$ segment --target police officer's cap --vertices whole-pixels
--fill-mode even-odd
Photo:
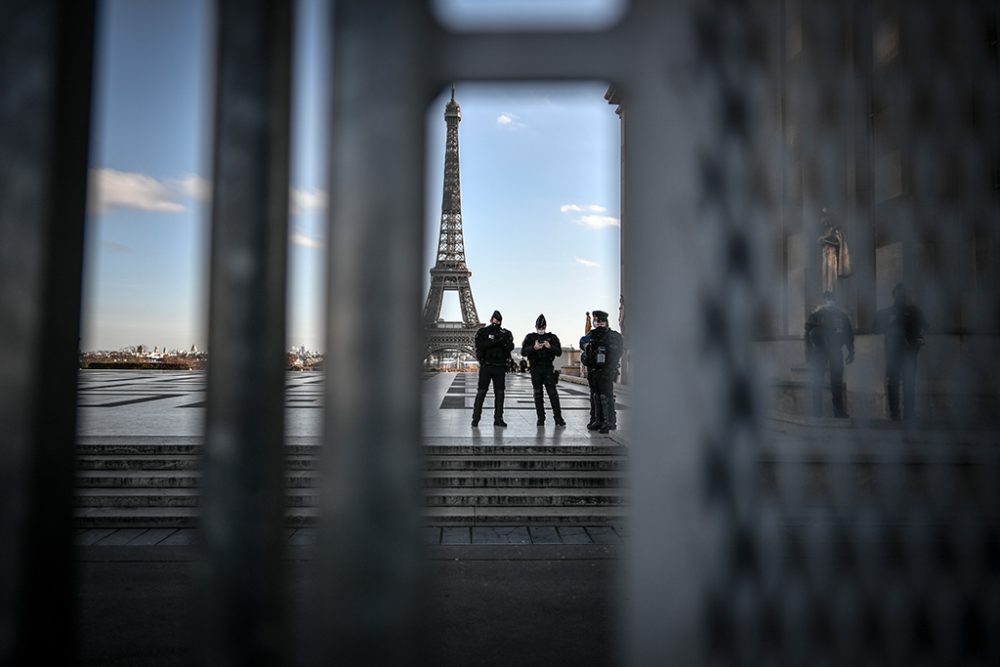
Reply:
[[[593,316],[596,321],[603,322],[608,322],[608,313],[604,311],[598,310],[593,311]]]
[[[491,318],[497,320],[497,322],[502,322],[502,315],[499,310],[495,310],[492,315]]]
[[[535,324],[537,329],[542,329],[546,328],[547,323],[544,314],[540,314],[536,320]]]

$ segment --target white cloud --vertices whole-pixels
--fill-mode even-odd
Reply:
[[[616,227],[620,226],[620,221],[618,218],[609,216],[587,215],[571,220],[576,224],[592,229],[601,229],[609,227]]]
[[[103,213],[113,208],[129,208],[148,211],[168,213],[181,213],[188,209],[178,201],[180,194],[176,188],[167,183],[143,174],[103,168],[91,171],[91,189],[90,198],[92,211]]]
[[[292,244],[309,248],[322,248],[326,245],[321,241],[308,236],[300,232],[295,232],[289,235],[289,239]]]
[[[577,263],[589,268],[597,268],[601,265],[597,262],[585,259],[579,258],[574,258]]]
[[[211,183],[206,179],[197,175],[190,175],[180,179],[167,182],[171,187],[186,197],[200,202],[209,200],[211,197]]]
[[[519,115],[507,112],[503,112],[496,119],[497,125],[503,128],[520,128],[526,126],[520,119]]]
[[[560,206],[560,211],[564,213],[574,212],[603,213],[607,212],[606,207],[594,204],[587,205],[569,204]]]
[[[325,191],[315,188],[293,188],[290,193],[290,206],[292,215],[298,215],[305,212],[312,211],[321,211],[325,210],[327,203],[327,195]]]
[[[211,199],[211,181],[198,175],[192,174],[181,178],[162,180],[140,173],[119,171],[107,168],[91,170],[91,182],[90,205],[93,213],[102,214],[113,208],[126,208],[165,213],[182,213],[189,209],[188,202],[204,202]],[[291,216],[312,211],[323,211],[328,203],[326,191],[316,188],[289,188],[289,204]]]

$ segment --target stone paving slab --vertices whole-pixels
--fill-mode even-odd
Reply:
[[[77,535],[75,539],[75,543],[80,546],[90,546],[95,544],[109,535],[116,531],[113,529],[91,529]]]
[[[557,530],[564,544],[592,544],[593,542],[584,527],[566,526],[559,526]]]
[[[599,544],[617,544],[621,542],[621,538],[616,534],[613,528],[605,526],[606,527],[586,527],[586,532],[594,543]]]
[[[549,526],[529,526],[529,533],[533,544],[560,544],[561,540],[555,527]]]
[[[503,526],[491,527],[482,527],[478,526],[472,528],[472,539],[474,544],[530,544],[531,540],[527,527],[507,527]]]
[[[161,542],[158,546],[192,546],[197,544],[201,541],[198,529],[179,529]]]
[[[442,528],[441,544],[471,544],[471,535],[470,528],[466,526],[462,526],[454,527],[451,526]]]
[[[161,528],[159,529],[150,529],[141,534],[129,542],[128,545],[133,546],[154,546],[160,543],[166,539],[178,529],[170,528]]]
[[[136,528],[130,528],[126,529],[119,529],[110,534],[95,544],[98,546],[123,546],[128,544],[134,539],[138,537],[144,533],[146,529]]]

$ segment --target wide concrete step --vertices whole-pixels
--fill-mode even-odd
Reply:
[[[549,488],[538,490],[527,488],[491,489],[439,489],[427,488],[424,492],[426,506],[457,506],[462,505],[479,506],[526,505],[575,507],[579,506],[619,504],[626,502],[626,495],[616,489],[589,488]],[[201,504],[199,490],[195,488],[120,488],[116,489],[87,488],[76,490],[75,505],[82,508],[158,508],[197,507]],[[300,488],[288,488],[286,492],[286,507],[314,507],[318,505],[319,493],[318,489]]]
[[[481,455],[447,455],[429,456],[425,458],[425,468],[429,470],[494,469],[499,470],[624,470],[626,459],[620,456],[586,455],[564,455],[531,455],[519,456]],[[169,455],[148,455],[111,454],[107,455],[86,455],[77,458],[77,469],[81,471],[122,471],[129,470],[152,471],[200,471],[202,464],[202,456],[187,454]],[[318,469],[319,457],[312,455],[288,455],[285,460],[285,469],[289,471]]]
[[[422,513],[427,525],[474,525],[478,524],[509,525],[539,524],[544,525],[605,525],[623,521],[627,514],[627,507],[619,506],[551,507],[518,506],[514,507],[425,507]],[[195,507],[151,508],[147,507],[112,508],[96,508],[85,507],[75,509],[75,523],[78,528],[102,527],[107,528],[141,527],[145,528],[162,527],[189,528],[198,525],[199,509]],[[294,527],[315,525],[318,513],[315,507],[293,507],[285,510],[286,525]]]
[[[199,454],[154,454],[150,455],[128,454],[109,454],[107,455],[83,455],[77,457],[76,464],[78,470],[176,470],[197,471],[201,469],[203,457]],[[318,465],[318,457],[311,455],[302,455],[296,454],[285,457],[285,467],[289,470],[315,469]]]
[[[429,470],[477,470],[484,469],[507,470],[620,470],[625,468],[626,458],[621,456],[587,455],[536,455],[514,456],[482,455],[472,456],[453,455],[451,456],[429,456],[425,458],[425,467]]]
[[[564,456],[627,456],[627,448],[604,438],[608,444],[516,445],[486,445],[463,441],[453,445],[422,445],[424,456],[530,456],[541,455]],[[199,456],[204,452],[202,444],[158,442],[154,443],[136,442],[93,442],[83,445],[78,445],[76,451],[77,457],[108,456],[119,456],[156,457],[186,455]],[[286,444],[283,449],[288,456],[320,456],[323,448],[318,444]]]
[[[627,495],[617,488],[475,488],[471,489],[455,488],[424,489],[425,504],[429,507],[454,507],[458,506],[491,507],[535,506],[540,507],[563,507],[570,508],[605,505],[623,504],[627,502]]]
[[[625,473],[617,471],[573,470],[444,470],[424,472],[425,486],[432,487],[488,488],[525,487],[539,488],[556,487],[622,487],[625,481]]]
[[[564,507],[541,507],[525,506],[503,507],[428,507],[424,509],[423,516],[429,525],[473,525],[477,524],[516,525],[532,524],[551,525],[559,524],[570,525],[602,525],[621,522],[626,518],[628,511],[627,507],[619,505],[609,506]]]
[[[625,473],[618,471],[580,470],[441,470],[424,472],[424,484],[429,487],[469,487],[484,488],[507,487],[620,487],[624,483]],[[78,488],[195,488],[200,485],[201,475],[199,471],[177,470],[88,470],[76,472],[76,484]],[[313,470],[287,471],[285,477],[286,485],[293,488],[316,486],[321,474]]]
[[[181,488],[198,488],[202,476],[199,470],[140,470],[90,470],[78,471],[75,476],[77,488],[138,488],[142,487],[158,489]],[[315,487],[319,474],[313,470],[288,471],[285,476],[286,485],[290,487]]]

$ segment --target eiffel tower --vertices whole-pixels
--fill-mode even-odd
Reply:
[[[444,116],[447,127],[447,132],[442,207],[436,263],[430,271],[431,278],[429,291],[423,313],[426,347],[425,358],[437,352],[451,350],[474,354],[475,333],[482,325],[479,320],[469,281],[472,274],[466,263],[462,220],[460,183],[458,126],[461,119],[461,110],[455,99],[455,87],[452,83],[451,99],[446,106]],[[440,320],[444,291],[458,291],[462,314],[462,322],[447,322]]]

